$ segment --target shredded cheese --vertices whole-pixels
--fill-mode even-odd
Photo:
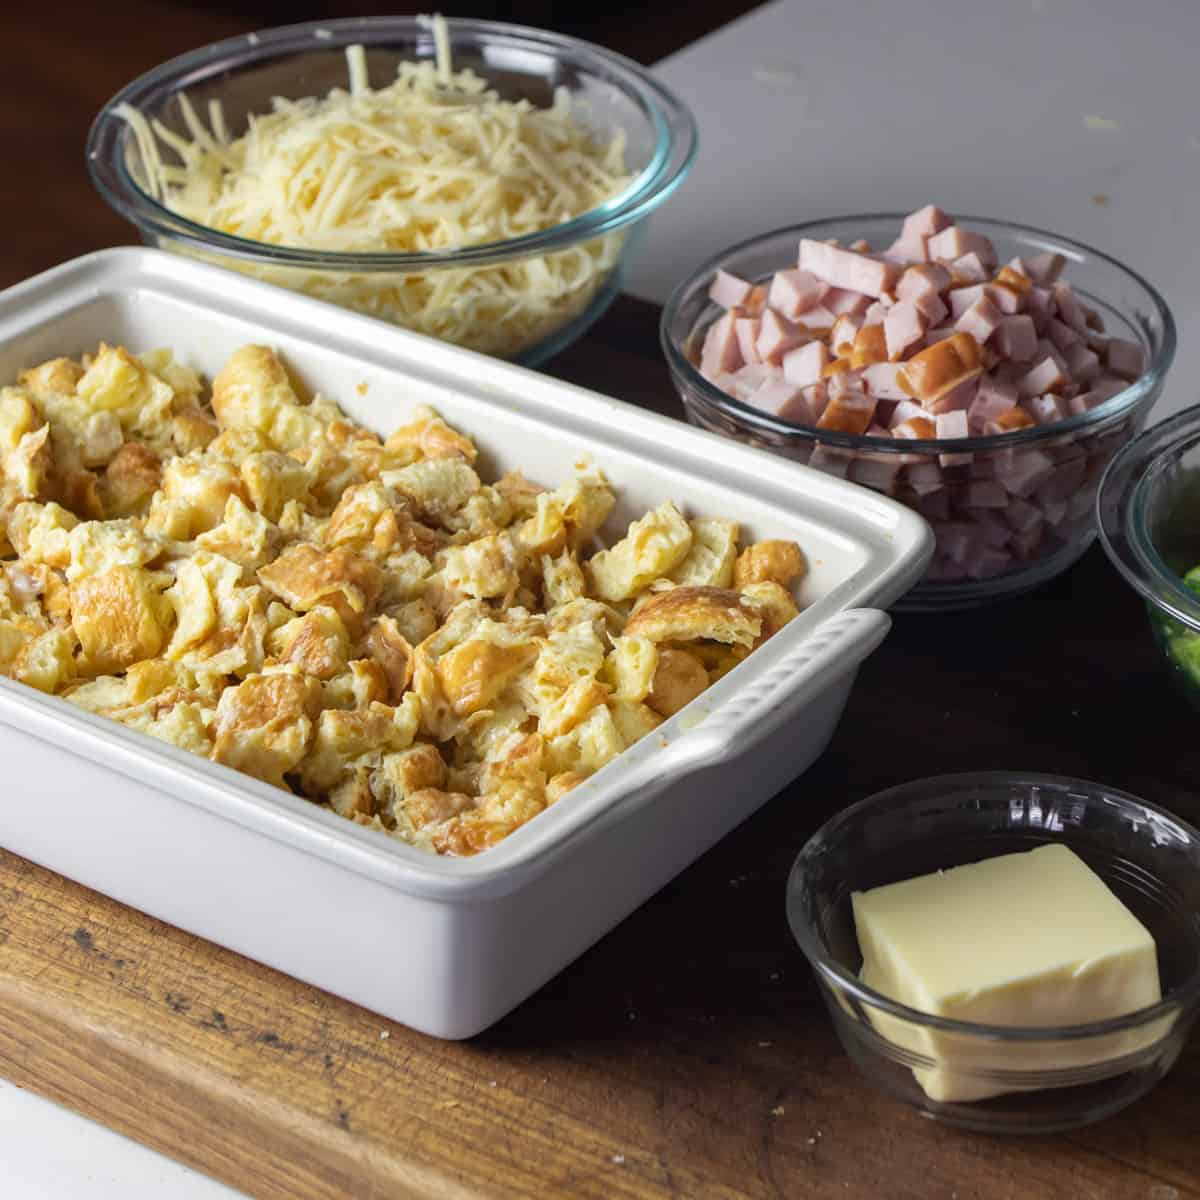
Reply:
[[[207,127],[185,95],[179,97],[185,136],[125,104],[117,110],[130,127],[141,158],[146,191],[174,212],[198,224],[253,241],[326,252],[431,252],[499,242],[550,228],[602,204],[629,184],[623,131],[603,145],[574,115],[567,90],[559,87],[549,108],[503,99],[470,69],[453,70],[446,21],[439,16],[421,19],[434,34],[436,61],[402,62],[393,83],[372,90],[363,46],[347,47],[348,89],[296,100],[275,98],[271,113],[250,116],[245,134],[232,139],[219,101],[209,102]],[[616,265],[623,237],[613,234],[565,250],[492,265],[407,272],[349,272],[260,265],[211,256],[260,277],[485,352],[515,357],[584,310]]]

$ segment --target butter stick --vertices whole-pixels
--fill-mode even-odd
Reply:
[[[1010,854],[853,894],[852,907],[863,960],[862,981],[880,993],[922,1012],[966,1022],[1018,1027],[1064,1026],[1101,1021],[1149,1006],[1161,998],[1155,943],[1147,929],[1072,850],[1054,843],[1027,852]],[[1092,1041],[1021,1047],[946,1035],[878,1014],[872,1020],[886,1037],[935,1060],[936,1066],[913,1072],[930,1098],[941,1101],[966,1101],[1017,1089],[975,1075],[996,1070],[1038,1070],[1079,1066],[1129,1052],[1145,1042],[1145,1030]]]

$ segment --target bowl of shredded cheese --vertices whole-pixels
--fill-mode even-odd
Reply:
[[[467,348],[533,365],[560,351],[599,317],[620,289],[622,270],[648,215],[684,180],[696,152],[696,124],[685,106],[641,67],[620,55],[564,35],[512,25],[437,17],[346,18],[248,34],[177,57],[131,82],[105,106],[90,130],[86,157],[94,183],[108,203],[137,226],[145,242],[242,272]]]

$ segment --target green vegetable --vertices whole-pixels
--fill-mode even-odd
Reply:
[[[1195,632],[1179,621],[1156,612],[1161,637],[1172,660],[1186,675],[1190,684],[1200,688],[1200,633]],[[1200,595],[1200,564],[1183,574],[1182,582],[1190,590]]]

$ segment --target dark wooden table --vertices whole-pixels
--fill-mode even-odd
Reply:
[[[864,667],[832,747],[808,773],[505,1020],[468,1044],[440,1044],[176,931],[0,851],[0,1072],[262,1197],[421,1196],[782,1197],[1172,1200],[1200,1196],[1200,1050],[1194,1041],[1168,1079],[1143,1103],[1097,1128],[1053,1138],[1003,1141],[934,1126],[868,1089],[839,1050],[811,976],[785,928],[782,887],[793,855],[830,812],[877,789],[919,776],[965,769],[1017,767],[1103,779],[1200,821],[1200,758],[1194,749],[1196,721],[1167,688],[1138,603],[1095,548],[1069,573],[1035,594],[998,607],[945,616],[899,614],[888,642]],[[150,62],[246,25],[232,16],[142,0],[113,6],[76,5],[64,27],[32,5],[5,15],[21,49],[0,84],[0,134],[15,169],[0,194],[5,236],[0,282],[7,283],[84,250],[130,239],[129,230],[90,194],[79,151],[87,119],[108,93]],[[677,415],[680,411],[657,351],[654,308],[624,299],[591,334],[549,366],[553,374]]]

